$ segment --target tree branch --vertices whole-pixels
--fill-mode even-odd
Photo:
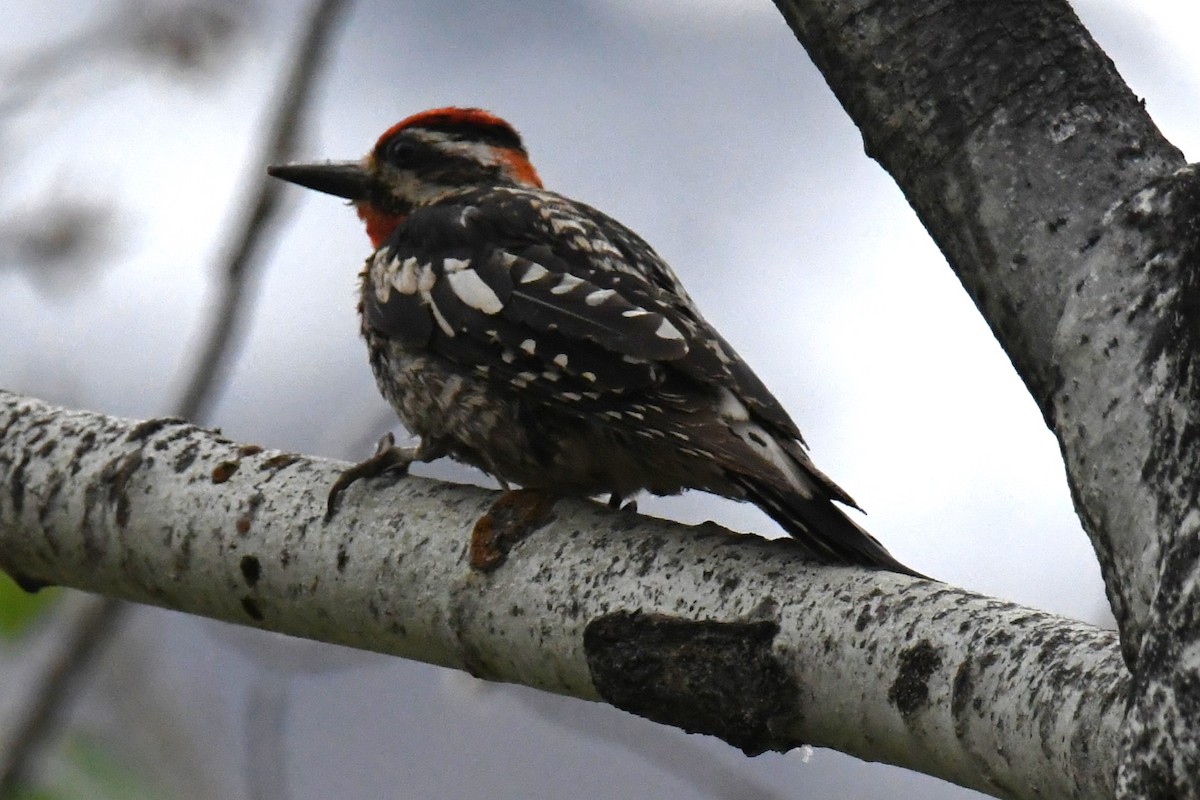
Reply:
[[[867,149],[894,177],[1005,349],[1060,441],[1077,509],[1098,556],[1127,661],[1135,670],[1133,705],[1120,768],[1120,797],[1200,796],[1200,652],[1193,644],[1200,612],[1200,519],[1195,465],[1200,462],[1200,310],[1196,302],[1200,265],[1200,178],[1162,134],[1064,0],[1024,0],[1004,3],[775,0],[778,6],[863,134]]]
[[[69,617],[69,626],[60,650],[50,662],[48,671],[41,676],[25,712],[0,762],[0,799],[17,797],[28,766],[45,740],[56,731],[65,708],[69,706],[93,662],[94,657],[109,639],[120,620],[126,604],[107,598],[101,598],[88,604]]]
[[[549,522],[516,544],[505,564],[490,574],[466,566],[467,532],[494,499],[494,492],[414,478],[372,480],[351,487],[339,515],[323,523],[325,494],[343,464],[237,444],[178,420],[135,422],[62,409],[0,391],[0,563],[17,575],[276,631],[411,658],[586,699],[602,699],[661,722],[719,736],[749,752],[789,749],[805,742],[912,768],[1002,797],[1110,797],[1127,679],[1113,634],[926,580],[811,564],[791,541],[733,535],[711,524],[696,530],[579,501],[559,501]]]
[[[279,217],[284,184],[267,176],[263,165],[285,163],[295,159],[299,137],[299,122],[308,105],[318,75],[337,27],[337,18],[348,0],[315,0],[285,81],[278,94],[278,107],[272,116],[262,157],[256,161],[247,201],[239,206],[233,237],[221,259],[216,299],[213,303],[213,317],[205,326],[205,341],[199,348],[195,364],[190,368],[188,382],[175,405],[181,417],[201,420],[207,418],[237,348],[234,336],[253,294],[247,288],[252,284],[260,250],[267,230]]]

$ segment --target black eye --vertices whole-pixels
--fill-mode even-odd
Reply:
[[[399,166],[410,166],[422,160],[427,147],[404,136],[399,136],[386,143],[382,149],[381,156],[387,161]]]

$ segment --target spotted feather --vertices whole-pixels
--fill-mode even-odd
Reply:
[[[540,331],[560,331],[567,336],[580,338],[600,345],[611,352],[651,360],[674,361],[687,354],[688,347],[681,332],[663,315],[633,304],[611,288],[603,288],[564,269],[548,269],[546,265],[561,266],[561,261],[546,248],[533,248],[525,257],[507,253],[501,257],[510,262],[514,286],[507,315]]]

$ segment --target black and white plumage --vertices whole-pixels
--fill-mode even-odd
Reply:
[[[630,496],[640,491],[671,495],[690,487],[757,504],[818,555],[831,562],[870,566],[914,575],[834,504],[855,505],[849,496],[811,463],[798,427],[747,365],[702,316],[668,265],[637,235],[600,211],[543,189],[513,128],[481,110],[447,108],[417,114],[391,128],[362,162],[272,167],[275,176],[354,200],[376,247],[362,272],[361,323],[379,388],[421,444],[413,455],[424,460],[446,455],[476,466],[505,482],[561,494]]]

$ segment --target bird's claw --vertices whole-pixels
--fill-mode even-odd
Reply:
[[[396,447],[394,435],[389,431],[378,441],[375,453],[367,459],[343,471],[331,486],[327,501],[327,510],[324,518],[327,523],[335,514],[341,494],[354,483],[363,478],[376,477],[386,472],[406,473],[412,462],[419,459],[420,447]]]
[[[625,503],[622,496],[614,492],[610,494],[608,505],[611,509],[622,511],[628,513],[636,513],[638,508],[636,498]]]

